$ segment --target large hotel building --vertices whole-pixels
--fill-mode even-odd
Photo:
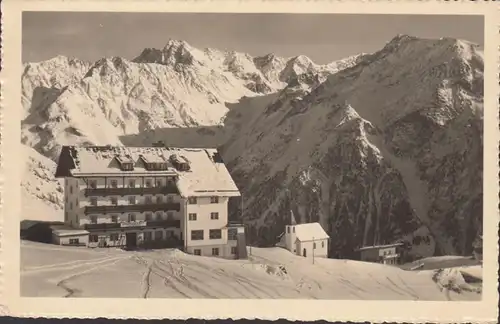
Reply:
[[[232,197],[239,197],[240,193],[216,149],[167,148],[161,145],[150,147],[72,146],[63,146],[58,162],[56,177],[64,179],[64,191],[65,199],[64,218],[65,226],[53,229],[53,240],[55,244],[95,247],[110,247],[117,246],[131,249],[138,248],[171,247],[180,248],[190,254],[231,258],[246,258],[245,234],[243,225],[228,223],[228,200]]]

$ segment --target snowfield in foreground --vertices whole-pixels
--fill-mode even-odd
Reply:
[[[410,272],[391,266],[347,260],[315,259],[315,265],[312,260],[296,256],[280,248],[251,248],[250,260],[227,260],[209,257],[192,256],[176,250],[165,250],[130,252],[114,249],[93,249],[66,247],[22,241],[21,250],[21,295],[27,297],[57,297],[178,298],[254,298],[273,299],[277,298],[371,300],[481,300],[480,285],[475,290],[463,281],[459,270],[438,272],[434,271]]]

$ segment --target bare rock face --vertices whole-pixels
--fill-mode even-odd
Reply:
[[[471,43],[451,39],[425,40],[402,35],[397,37],[379,52],[364,56],[358,64],[329,76],[326,81],[302,91],[285,88],[249,117],[243,111],[250,106],[256,108],[251,99],[242,102],[240,111],[232,111],[226,119],[226,124],[235,123],[240,127],[224,147],[223,155],[244,194],[244,219],[254,225],[253,239],[264,245],[274,244],[288,218],[290,208],[301,221],[319,221],[331,236],[331,256],[349,257],[358,246],[403,241],[412,242],[414,255],[455,254],[471,254],[473,241],[482,227],[482,149],[483,57]],[[296,77],[295,86],[301,84]]]

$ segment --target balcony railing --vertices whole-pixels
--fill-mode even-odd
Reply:
[[[171,202],[173,203],[148,204],[140,204],[118,205],[92,206],[85,206],[85,214],[92,214],[97,213],[99,214],[116,213],[146,212],[165,211],[180,211],[180,203]]]
[[[146,222],[148,227],[171,227],[180,228],[180,220],[154,220],[152,221],[148,221]]]
[[[130,195],[165,194],[179,194],[178,188],[172,184],[168,186],[154,187],[144,187],[132,188],[128,187],[118,188],[91,188],[85,189],[85,197],[94,196],[121,196]]]
[[[104,230],[121,229],[119,228],[128,229],[148,227],[161,227],[170,228],[168,227],[180,228],[180,220],[154,220],[152,221],[131,222],[109,223],[85,224],[84,227],[87,230]]]
[[[84,227],[85,230],[101,230],[116,229],[120,228],[120,224],[118,223],[98,223],[96,224],[85,224]]]

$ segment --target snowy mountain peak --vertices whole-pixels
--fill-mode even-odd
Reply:
[[[133,62],[140,63],[155,63],[167,65],[178,65],[176,64],[189,65],[205,61],[205,56],[203,52],[193,47],[184,40],[169,39],[163,49],[149,48],[145,48],[140,55],[132,60]]]

